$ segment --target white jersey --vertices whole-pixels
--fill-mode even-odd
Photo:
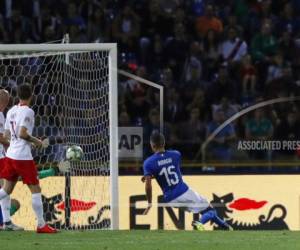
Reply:
[[[5,122],[5,118],[2,112],[0,112],[0,134],[4,134],[5,128],[4,130]],[[5,157],[5,154],[4,147],[0,142],[0,159]]]
[[[27,132],[30,136],[33,130],[34,124],[34,111],[27,106],[15,105],[8,111],[5,124],[5,129],[10,131],[11,137],[10,145],[7,151],[6,156],[9,158],[16,160],[31,160],[33,159],[31,151],[31,143],[18,137],[19,135],[21,127],[27,128]]]

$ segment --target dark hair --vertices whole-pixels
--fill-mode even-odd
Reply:
[[[32,89],[30,85],[28,84],[23,84],[19,86],[18,86],[17,90],[17,94],[20,100],[26,100],[30,99],[30,98],[32,95]]]
[[[165,138],[163,134],[156,130],[154,131],[153,131],[150,137],[150,141],[153,145],[155,147],[161,147],[165,145]]]

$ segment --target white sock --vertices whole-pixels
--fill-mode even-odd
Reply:
[[[42,202],[41,193],[36,193],[32,194],[32,205],[34,212],[35,212],[38,224],[38,227],[43,227],[45,225],[45,221],[43,217],[43,206]]]
[[[0,200],[1,200],[7,196],[8,196],[8,195],[4,189],[2,187],[0,190]]]
[[[11,221],[10,215],[11,201],[10,196],[8,195],[2,199],[1,200],[0,202],[1,208],[3,219],[3,223],[6,223]]]

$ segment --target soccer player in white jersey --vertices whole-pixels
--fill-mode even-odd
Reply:
[[[20,101],[19,104],[14,106],[8,111],[5,124],[5,134],[7,134],[11,137],[10,145],[7,151],[4,168],[0,177],[4,179],[4,186],[0,190],[0,201],[6,198],[11,194],[20,176],[24,184],[27,184],[32,194],[32,206],[36,216],[38,224],[37,227],[37,233],[56,233],[56,230],[45,223],[43,216],[43,207],[41,195],[41,189],[39,183],[37,170],[31,152],[31,144],[38,148],[44,148],[48,146],[37,138],[31,135],[34,125],[34,111],[29,107],[32,97],[32,90],[30,86],[26,84],[18,86],[17,92]],[[9,211],[10,207],[5,208],[3,212],[4,228],[9,227],[11,223]]]
[[[5,118],[3,113],[7,106],[9,102],[9,98],[10,98],[8,91],[1,89],[0,92],[0,175],[1,177],[1,173],[4,168],[5,156],[5,150],[9,145],[9,140],[4,135]],[[19,208],[20,207],[20,203],[16,200],[14,199],[10,199],[10,196],[7,196],[5,199],[1,200],[0,204],[1,208],[9,207],[10,206],[11,207],[10,212],[10,214],[14,214]],[[11,223],[6,229],[16,231],[23,230],[23,228],[15,225],[16,224]],[[2,212],[0,208],[0,229],[2,229],[3,220],[2,216]],[[3,181],[0,177],[0,189],[3,184]]]

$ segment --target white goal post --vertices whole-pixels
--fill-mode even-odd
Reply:
[[[110,223],[108,228],[115,229],[119,229],[118,166],[118,109],[117,76],[117,44],[113,43],[105,43],[101,44],[97,43],[77,44],[8,44],[0,45],[0,66],[4,67],[3,74],[7,74],[7,68],[13,68],[14,64],[13,60],[18,59],[21,63],[21,58],[41,57],[40,58],[48,57],[52,58],[59,54],[59,59],[54,59],[56,63],[60,63],[65,57],[65,65],[68,64],[70,54],[82,54],[80,64],[87,72],[87,78],[93,77],[87,80],[86,86],[95,86],[102,83],[97,83],[97,76],[101,78],[106,87],[95,87],[95,91],[100,91],[94,104],[101,104],[101,110],[106,108],[107,110],[102,112],[108,112],[107,119],[104,124],[108,124],[108,128],[109,134],[107,135],[108,141],[104,142],[100,137],[97,145],[94,154],[102,158],[100,162],[107,161],[102,164],[109,163],[107,171],[102,175],[106,177],[110,190],[107,190],[110,201]],[[77,114],[75,109],[80,101],[82,101],[80,108],[85,105],[84,100],[79,100],[73,101],[73,94],[77,95],[76,90],[70,89],[68,93],[70,99],[63,104],[74,105],[74,109],[66,107],[71,116],[73,115],[71,123],[75,123]],[[69,69],[66,67],[66,74],[60,73],[65,81],[76,86],[82,82],[77,81],[76,77],[81,77],[81,73],[76,71],[76,67]],[[23,68],[15,71],[21,71],[27,67],[29,72],[33,66],[29,61],[27,65],[22,65]],[[99,96],[108,90],[108,103],[103,103],[106,99]],[[109,155],[103,161],[101,154],[107,152],[105,147],[109,148]],[[97,164],[93,155],[88,160],[93,164]],[[100,114],[94,122],[102,121],[104,119]],[[71,137],[75,137],[69,142],[76,143],[76,132]],[[41,89],[39,95],[49,95]],[[95,168],[95,173],[102,173],[101,170]],[[69,80],[65,78],[71,73],[73,74]],[[27,75],[25,76],[20,74],[18,77],[26,79]],[[98,107],[93,107],[88,103],[96,113]],[[88,229],[99,229],[96,227],[85,227]],[[89,135],[88,143],[91,136],[96,137],[96,131],[94,135]],[[104,67],[101,70],[97,68],[99,65]],[[43,65],[46,65],[47,61],[43,59]],[[97,59],[95,63],[90,62],[95,58]],[[77,128],[67,128],[73,131]],[[86,163],[82,168],[88,168]],[[81,94],[76,97],[81,99]],[[11,60],[11,62],[6,63],[7,60]],[[104,59],[100,58],[104,54]],[[105,144],[109,142],[109,147]],[[85,122],[89,122],[87,118]],[[77,166],[79,170],[81,166]],[[60,68],[61,71],[65,70]]]

